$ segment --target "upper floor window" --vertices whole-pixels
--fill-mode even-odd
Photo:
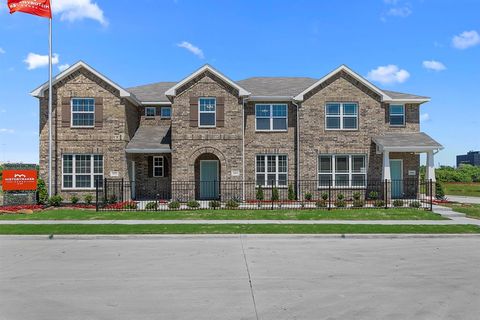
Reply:
[[[71,122],[72,127],[94,127],[95,115],[95,100],[92,98],[73,98],[71,101],[72,110],[71,114],[72,124]]]
[[[155,117],[156,115],[156,107],[146,107],[145,110],[145,116],[148,117]]]
[[[401,126],[405,125],[405,106],[403,105],[390,105],[389,110],[389,117],[390,125],[393,126]]]
[[[287,130],[287,104],[255,104],[256,122],[256,131],[283,131]]]
[[[216,125],[216,98],[199,98],[199,127],[215,127]]]
[[[68,154],[63,156],[62,177],[64,189],[95,189],[97,182],[101,188],[103,184],[103,155]]]
[[[171,118],[171,107],[162,107],[161,110],[161,118],[163,118],[167,119]]]
[[[362,187],[366,186],[366,155],[320,155],[318,158],[318,187],[327,187],[330,185],[334,187]]]
[[[276,186],[287,187],[287,178],[288,168],[287,155],[256,155],[256,184],[262,186]]]
[[[355,103],[327,103],[325,108],[326,120],[326,124],[325,126],[327,130],[354,130],[358,129],[358,105]]]

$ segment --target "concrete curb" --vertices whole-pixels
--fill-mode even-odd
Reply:
[[[271,240],[288,238],[291,239],[440,239],[467,238],[480,239],[480,234],[177,234],[152,234],[148,235],[54,235],[52,239],[47,235],[0,235],[0,241],[3,240],[180,240],[217,239],[262,238]]]

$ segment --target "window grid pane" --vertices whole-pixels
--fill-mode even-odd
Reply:
[[[331,184],[332,187],[366,187],[366,155],[318,155],[318,187],[327,187]]]
[[[94,126],[94,120],[95,100],[92,98],[72,98],[72,126],[87,127]]]
[[[288,116],[287,117],[288,109],[287,104],[255,104],[256,126],[256,130],[265,131],[279,130],[283,131],[287,130],[288,126],[287,122]]]
[[[256,184],[263,186],[272,186],[272,182],[274,186],[286,186],[288,182],[288,159],[286,155],[256,155]]]
[[[146,107],[145,110],[145,116],[150,117],[155,117],[156,115],[156,108],[154,107]]]
[[[96,187],[96,181],[100,180],[98,187],[103,188],[103,155],[63,155],[63,183],[62,187],[66,189],[91,189]]]
[[[171,107],[162,107],[161,110],[161,117],[164,118],[171,118]]]
[[[325,125],[326,129],[335,130],[354,130],[358,129],[358,105],[355,103],[328,103],[325,107]]]

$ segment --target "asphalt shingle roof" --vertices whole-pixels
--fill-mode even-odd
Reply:
[[[387,90],[383,90],[382,88],[382,91],[386,93],[389,96],[394,99],[429,99],[429,97],[422,96],[405,93],[403,93]]]
[[[135,95],[140,101],[145,102],[169,102],[168,98],[165,96],[165,92],[176,84],[176,82],[159,82],[156,83],[144,85],[128,88],[126,90]]]
[[[441,149],[444,147],[442,145],[426,134],[422,132],[414,132],[412,133],[388,133],[384,135],[374,137],[373,140],[376,144],[386,148],[405,147],[420,148],[424,147],[431,148],[437,148]]]
[[[170,126],[144,125],[140,125],[136,132],[134,136],[128,144],[126,148],[126,153],[137,153],[142,151],[146,153],[151,152],[161,152],[162,150],[166,152],[170,151],[171,135],[171,130]]]

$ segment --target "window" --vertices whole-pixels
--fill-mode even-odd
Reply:
[[[63,189],[94,189],[97,183],[99,183],[99,187],[103,187],[103,155],[73,155],[63,155]]]
[[[171,107],[162,107],[161,110],[161,118],[165,118],[167,119],[171,118]]]
[[[357,104],[353,103],[327,103],[325,109],[326,119],[326,123],[325,125],[327,130],[356,130],[358,127],[358,108]]]
[[[256,131],[283,131],[287,130],[287,104],[255,104],[256,120]]]
[[[71,122],[72,127],[94,127],[95,109],[95,100],[92,98],[73,98],[71,101],[72,110],[71,115],[72,113],[72,124]]]
[[[393,126],[401,126],[405,125],[405,109],[404,105],[391,105],[389,106],[389,110],[390,116],[389,114],[390,121],[390,125]]]
[[[256,184],[262,186],[271,186],[273,180],[273,185],[277,186],[286,187],[287,185],[287,180],[288,164],[286,155],[256,155]]]
[[[157,157],[153,157],[153,176],[156,177],[164,177],[164,157],[162,156],[155,156]]]
[[[332,187],[366,187],[366,155],[320,155],[318,159],[318,187],[328,187],[331,181]]]
[[[145,110],[145,116],[148,117],[155,117],[156,115],[156,107],[146,107]]]
[[[199,98],[199,126],[202,127],[215,127],[216,125],[216,98]]]

